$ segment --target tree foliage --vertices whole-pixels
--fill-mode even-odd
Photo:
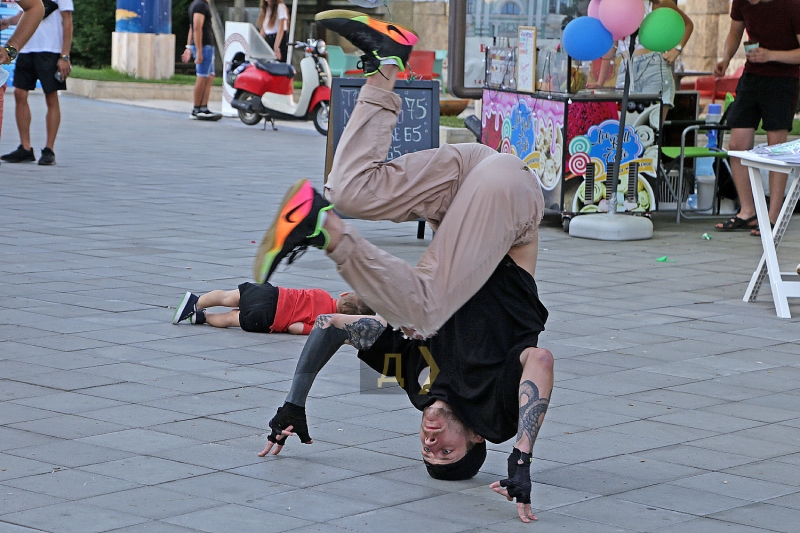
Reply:
[[[71,57],[74,64],[90,68],[102,68],[111,64],[111,51],[112,33],[115,29],[116,0],[79,0],[74,3],[73,22],[74,30]],[[185,37],[188,33],[189,25],[188,10],[191,0],[172,0],[172,29],[176,37],[176,61],[184,49]]]
[[[73,22],[73,40],[71,57],[74,64],[92,68],[98,68],[111,65],[111,35],[115,27],[116,0],[80,0],[74,3]]]

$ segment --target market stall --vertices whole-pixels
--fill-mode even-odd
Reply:
[[[566,54],[558,49],[558,41],[538,48],[534,65],[525,58],[527,47],[522,36],[521,45],[487,48],[487,73],[482,102],[482,142],[502,152],[513,153],[525,161],[542,184],[546,209],[561,213],[566,228],[572,216],[585,213],[607,212],[609,166],[614,162],[623,92],[612,87],[589,90],[583,87],[592,66],[573,63]],[[659,132],[661,125],[660,96],[655,94],[631,94],[628,102],[616,206],[617,211],[647,214],[656,208],[655,183],[659,152]],[[535,74],[532,84],[521,71],[532,67]],[[532,90],[519,90],[526,82]]]

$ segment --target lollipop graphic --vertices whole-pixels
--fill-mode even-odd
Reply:
[[[589,164],[590,164],[591,160],[588,154],[584,152],[579,152],[571,155],[568,165],[569,171],[577,175],[584,175]],[[569,147],[572,148],[572,142]]]
[[[580,135],[575,137],[570,141],[569,146],[569,150],[570,154],[574,155],[580,153],[584,153],[588,154],[591,149],[591,143],[589,139],[584,135]]]
[[[513,128],[511,122],[510,118],[511,117],[507,118],[503,121],[502,130],[502,135],[505,139],[509,139],[511,137]]]

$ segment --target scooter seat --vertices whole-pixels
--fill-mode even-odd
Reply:
[[[292,65],[282,62],[264,62],[256,59],[255,64],[257,68],[274,76],[279,76],[291,78],[295,77],[295,70]]]

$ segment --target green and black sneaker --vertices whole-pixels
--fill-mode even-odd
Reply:
[[[380,61],[386,59],[395,59],[401,71],[405,70],[411,50],[418,41],[418,36],[414,31],[398,24],[377,20],[361,12],[346,10],[328,10],[315,15],[315,20],[321,26],[337,33],[348,40],[355,46],[363,51],[365,55],[361,57],[361,67],[367,76],[379,71],[380,67]]]

